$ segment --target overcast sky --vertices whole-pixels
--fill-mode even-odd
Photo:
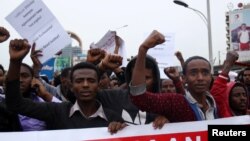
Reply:
[[[175,51],[180,50],[183,54],[185,59],[194,55],[199,55],[208,59],[208,45],[207,28],[199,16],[191,10],[177,5],[173,3],[173,0],[43,0],[48,7],[66,30],[72,31],[79,35],[83,42],[83,49],[87,50],[91,42],[96,42],[109,30],[113,30],[128,24],[128,26],[117,30],[117,34],[125,40],[126,48],[128,57],[137,54],[139,44],[144,40],[145,33],[148,33],[155,29],[163,33],[175,33]],[[219,57],[218,52],[221,52],[220,56],[222,61],[225,59],[226,47],[226,35],[225,12],[229,10],[227,5],[231,2],[233,4],[233,8],[237,8],[238,2],[246,3],[250,0],[210,0],[212,29],[213,57],[216,60],[214,64],[218,64]],[[11,34],[11,38],[0,46],[0,63],[7,69],[9,63],[8,46],[10,39],[21,38],[5,19],[5,17],[24,1],[22,0],[0,0],[0,26],[3,26],[9,30]],[[184,0],[191,7],[199,10],[206,15],[207,11],[206,6],[207,0]],[[25,58],[25,62],[31,65],[31,61],[29,56]],[[176,65],[179,65],[177,59],[176,60]]]

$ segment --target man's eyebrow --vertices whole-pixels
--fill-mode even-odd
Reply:
[[[203,70],[209,71],[209,69],[205,68],[192,68],[188,70],[202,70],[205,71]]]

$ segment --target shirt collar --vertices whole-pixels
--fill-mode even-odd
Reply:
[[[96,112],[92,115],[88,117],[82,112],[77,101],[76,101],[74,105],[72,106],[70,110],[69,117],[70,117],[77,111],[79,111],[84,118],[88,119],[98,117],[98,116],[106,120],[107,121],[108,121],[103,109],[103,108],[100,102],[98,100],[97,102],[99,105],[99,107]]]
[[[217,107],[215,105],[215,100],[214,99],[209,92],[205,92],[206,98],[207,104],[208,102],[209,107],[215,107],[213,108]],[[193,104],[197,104],[198,106],[198,103],[196,99],[192,96],[190,92],[186,90],[186,95],[185,95],[188,101]]]

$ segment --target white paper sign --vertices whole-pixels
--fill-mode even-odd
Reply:
[[[63,48],[67,46],[71,43],[71,38],[63,28],[58,21],[44,3],[40,0],[26,0],[7,16],[6,19],[16,30],[22,37],[28,39],[29,43],[31,44],[35,42],[36,44],[36,49],[41,49],[43,52],[43,56],[39,58],[42,63],[43,63],[50,59],[51,58],[59,51]]]
[[[100,48],[104,50],[109,53],[113,54],[116,46],[115,40],[115,36],[117,36],[115,31],[111,31],[109,30],[96,44],[92,43],[91,47],[96,48]],[[120,46],[119,49],[118,54],[123,57],[123,59],[122,66],[126,66],[127,65],[126,54],[125,45],[124,40],[120,37],[118,35],[118,41]]]
[[[148,54],[156,59],[156,61],[160,70],[160,74],[161,78],[167,78],[167,77],[163,71],[163,70],[165,67],[176,66],[173,64],[175,56],[174,53],[174,34],[172,33],[166,33],[164,34],[165,38],[165,42],[164,43],[157,46],[153,48],[149,49]]]

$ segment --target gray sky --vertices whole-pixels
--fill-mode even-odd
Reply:
[[[83,49],[87,50],[91,42],[97,42],[109,29],[113,30],[128,24],[128,26],[117,30],[118,35],[125,40],[126,48],[128,57],[137,54],[139,44],[144,40],[145,33],[148,33],[155,29],[163,33],[175,33],[175,51],[180,50],[183,54],[185,59],[194,55],[199,55],[208,59],[208,47],[207,28],[199,16],[191,10],[177,5],[173,3],[173,0],[42,0],[48,7],[66,30],[72,31],[79,35],[83,42]],[[213,49],[213,56],[216,60],[214,65],[218,64],[218,52],[221,52],[220,56],[222,61],[225,59],[226,47],[226,34],[225,13],[228,9],[227,5],[231,2],[236,9],[239,2],[246,3],[250,0],[210,0],[211,12],[212,33]],[[22,0],[15,0],[10,2],[10,0],[0,0],[0,25],[10,30],[11,36],[9,40],[0,45],[0,63],[7,69],[9,63],[8,46],[10,39],[20,38],[19,34],[15,31],[5,19],[5,17],[24,1]],[[199,10],[206,15],[207,13],[206,6],[207,0],[184,0],[191,7]],[[24,61],[29,64],[32,64],[28,55]],[[179,65],[176,58],[176,65]]]

